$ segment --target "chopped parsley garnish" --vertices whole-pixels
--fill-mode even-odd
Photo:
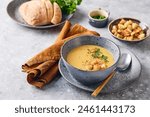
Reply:
[[[105,61],[105,62],[109,62],[108,59],[108,57],[103,54],[100,50],[99,48],[95,48],[94,51],[92,51],[88,49],[88,53],[90,53],[91,54],[93,58],[98,58]]]
[[[101,49],[97,49],[93,52],[95,53],[92,53],[92,57],[95,58],[99,58],[101,53],[100,50]]]
[[[108,62],[108,59],[107,61],[108,57],[104,55],[102,55],[101,58],[102,59],[106,62]]]
[[[92,16],[92,18],[100,20],[105,19],[107,17],[100,15],[96,15],[98,16]]]

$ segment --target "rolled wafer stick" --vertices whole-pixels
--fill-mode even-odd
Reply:
[[[30,71],[27,76],[28,77],[32,78],[36,77],[40,77],[41,76],[46,72],[47,72],[48,69],[54,65],[57,61],[50,60],[48,61],[47,61],[41,64],[37,67],[31,70]]]
[[[68,33],[67,36],[68,37],[72,36],[76,34],[83,33],[88,31],[93,33],[94,34],[98,36],[100,36],[97,32],[89,30],[82,26],[78,24],[75,24]]]
[[[57,54],[59,50],[60,52],[60,44],[58,43],[56,44],[54,46],[54,44],[48,48],[44,50],[35,56],[25,63],[22,67],[23,69],[26,65],[26,68],[28,66],[29,67],[33,65],[42,63],[49,60],[57,60],[61,57],[59,56],[61,55]],[[52,56],[53,55],[55,56]]]
[[[67,37],[77,34],[82,33],[87,31],[87,29],[82,26],[78,24],[75,24],[70,30],[67,35]]]
[[[30,71],[31,70],[39,66],[41,64],[35,64],[31,66],[22,65],[22,72],[24,72],[29,73]]]
[[[57,63],[52,67],[51,67],[47,73],[40,77],[39,81],[41,81],[42,83],[42,81],[46,84],[52,81],[54,79],[52,78],[56,78],[55,77],[58,73],[59,69],[58,71],[58,63]]]
[[[64,39],[69,31],[71,26],[71,23],[68,21],[67,20],[64,26],[58,36],[55,42],[59,42],[59,41]]]
[[[28,83],[39,88],[43,88],[43,86],[44,86],[48,83],[53,80],[53,78],[57,75],[58,71],[58,64],[56,63],[55,65],[51,67],[48,71],[39,78],[35,79],[34,79],[30,77],[27,78]]]
[[[35,65],[36,64],[40,65],[38,64],[42,63],[42,61],[45,62],[43,61],[48,61],[47,60],[46,56],[43,58],[42,55],[41,56],[37,56],[40,55],[40,53],[39,54],[32,58],[23,65],[22,64],[22,69],[25,71],[35,68],[34,64]],[[59,42],[61,40],[65,38],[65,34],[66,36],[69,30],[70,30],[71,24],[69,21],[66,21],[65,24],[57,38],[55,42]],[[46,51],[50,51],[48,48],[46,49],[41,52],[42,53],[44,54],[45,51],[45,54],[49,52]],[[53,58],[52,56],[51,60],[55,60],[54,56]],[[54,47],[49,47],[49,48],[53,48],[50,50],[53,50]],[[58,56],[55,58],[60,58]],[[48,54],[47,54],[48,57],[50,55]],[[55,50],[58,51],[60,50]],[[53,53],[55,53],[54,51]],[[45,57],[45,60],[44,59]]]

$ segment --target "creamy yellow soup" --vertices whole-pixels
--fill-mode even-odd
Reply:
[[[114,64],[114,59],[112,54],[106,49],[100,46],[94,45],[82,45],[84,46],[80,46],[73,49],[68,53],[67,58],[67,62],[71,65],[77,68],[82,70],[91,71],[102,70],[107,68]]]

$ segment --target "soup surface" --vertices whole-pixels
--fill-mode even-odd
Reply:
[[[87,71],[93,71],[102,70],[107,68],[111,66],[112,64],[113,66],[114,60],[113,55],[106,49],[100,46],[94,45],[84,45],[73,49],[68,53],[67,58],[67,62],[71,65],[79,69]]]

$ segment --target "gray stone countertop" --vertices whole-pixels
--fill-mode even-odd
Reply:
[[[136,54],[141,62],[142,66],[142,71],[141,75],[140,80],[133,85],[129,87],[125,90],[120,92],[109,94],[100,94],[98,97],[94,98],[90,96],[90,93],[86,92],[75,87],[66,82],[61,76],[57,78],[42,90],[40,90],[30,85],[26,81],[26,74],[21,72],[21,66],[25,61],[53,43],[61,29],[61,27],[51,29],[41,30],[36,30],[23,27],[19,25],[12,21],[7,14],[6,9],[7,5],[11,0],[2,0],[0,6],[1,10],[0,11],[0,68],[1,66],[0,75],[0,99],[16,99],[14,100],[25,99],[37,100],[39,99],[43,100],[64,99],[105,99],[103,100],[110,99],[150,99],[150,38],[142,42],[134,44],[124,43],[113,38],[110,35],[106,28],[95,28],[89,25],[87,13],[88,15],[89,10],[100,7],[109,10],[111,14],[111,19],[113,19],[125,16],[128,17],[133,17],[145,22],[150,25],[150,9],[149,11],[150,5],[150,0],[139,1],[135,0],[83,0],[82,4],[78,8],[75,14],[71,20],[72,24],[77,23],[77,22],[82,25],[88,28],[88,29],[95,30],[105,37],[112,40],[117,44],[126,47]]]

